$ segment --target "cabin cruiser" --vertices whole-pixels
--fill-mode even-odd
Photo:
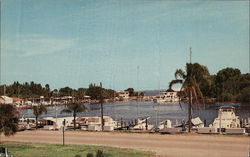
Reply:
[[[220,106],[218,112],[218,117],[214,119],[214,122],[207,127],[201,128],[198,129],[198,133],[218,133],[235,134],[243,134],[247,131],[246,130],[245,128],[242,128],[241,129],[239,116],[236,116],[235,112],[235,108],[231,106]]]
[[[155,103],[160,103],[160,104],[173,102],[177,102],[179,101],[179,97],[177,93],[179,92],[172,90],[174,89],[168,89],[167,91],[163,92],[161,92],[157,95],[156,96],[154,100]]]
[[[231,106],[221,106],[218,111],[218,117],[216,118],[215,119],[213,123],[212,122],[212,127],[219,128],[240,128],[240,121],[239,117],[235,115],[235,108]]]
[[[80,125],[81,129],[81,130],[96,131],[101,131],[102,129],[102,120],[100,116],[96,116],[92,117],[80,117],[76,119],[76,122]],[[104,123],[103,130],[106,131],[113,131],[117,126],[117,121],[115,121],[109,116],[103,116]]]

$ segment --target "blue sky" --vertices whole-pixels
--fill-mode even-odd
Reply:
[[[189,59],[189,47],[192,47],[192,60],[207,66],[212,74],[225,67],[239,68],[243,74],[249,72],[249,1],[180,1],[120,0],[44,0],[40,1],[34,0],[2,0],[1,31],[1,84],[10,84],[14,81],[25,82],[33,81],[44,84],[49,83],[52,89],[67,86],[75,88],[86,87],[91,83],[97,83],[102,82],[105,88],[124,89],[131,87],[142,90],[165,88],[174,77],[174,73],[177,68],[184,68]]]

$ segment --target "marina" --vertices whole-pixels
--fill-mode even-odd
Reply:
[[[118,102],[104,103],[104,131],[123,130],[147,130],[153,132],[185,132],[187,125],[187,116],[188,112],[187,108],[187,104],[182,104],[182,108],[178,103],[156,104],[151,101],[120,101]],[[244,127],[248,128],[250,120],[249,118],[250,112],[248,105],[240,104],[207,104],[193,110],[192,128],[193,132],[204,133],[212,133],[231,132],[227,129],[235,129],[231,133],[240,133],[243,134],[248,132],[248,129],[244,131],[238,128]],[[76,121],[78,125],[77,128],[81,130],[96,131],[101,131],[100,104],[86,104],[87,112],[79,113],[78,112]],[[47,107],[48,111],[47,114],[40,115],[40,120],[47,120],[51,121],[50,125],[44,127],[50,130],[59,129],[62,127],[62,122],[65,118],[67,127],[72,129],[72,122],[73,118],[71,113],[60,113],[65,108],[64,105],[53,106]],[[34,117],[32,109],[25,109],[20,111],[23,117]],[[140,117],[137,117],[137,112],[138,108],[137,105],[139,103]]]

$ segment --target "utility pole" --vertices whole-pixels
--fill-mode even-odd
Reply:
[[[102,82],[100,82],[101,92],[100,90],[100,95],[101,109],[101,121],[102,131],[104,131],[104,125],[103,112],[103,103],[102,90]]]
[[[139,83],[139,66],[137,66],[137,89],[138,89],[137,94],[137,116],[136,116],[138,120],[140,116],[139,104],[138,100],[139,102],[139,87],[138,87]]]

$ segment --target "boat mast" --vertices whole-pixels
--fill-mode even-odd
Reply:
[[[139,99],[138,101],[139,97],[139,85],[138,87],[139,83],[139,66],[137,66],[137,116],[136,116],[138,120],[140,116],[139,113],[139,101],[138,103]]]
[[[189,107],[188,111],[189,115],[189,119],[188,124],[189,122],[188,132],[192,131],[191,130],[191,127],[192,123],[191,125],[192,115],[192,91],[190,87],[189,92]],[[192,49],[190,46],[190,66],[192,62],[191,57],[192,53]]]
[[[102,82],[100,82],[101,92],[100,90],[100,95],[101,109],[101,121],[102,127],[102,131],[104,131],[104,125],[103,112],[103,103],[102,90]]]

